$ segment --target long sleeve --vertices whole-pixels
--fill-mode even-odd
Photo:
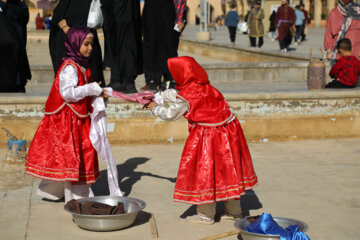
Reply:
[[[264,15],[264,10],[262,9],[260,9],[258,17],[258,20],[260,20],[264,19],[265,13]]]
[[[184,18],[184,13],[186,6],[186,0],[174,0],[174,3],[176,15],[176,22],[183,22]]]
[[[176,120],[180,118],[182,116],[189,110],[188,105],[188,103],[178,98],[177,99],[177,94],[176,90],[172,89],[170,89],[160,93],[160,95],[165,104],[169,106],[165,107],[164,105],[156,105],[153,110],[153,114],[158,117],[162,119],[167,121]]]
[[[66,102],[76,102],[82,99],[87,96],[98,96],[102,93],[102,89],[95,81],[94,83],[86,84],[82,86],[77,86],[78,82],[78,78],[77,71],[73,66],[69,65],[68,64],[61,72],[59,78],[59,87],[60,93],[63,98]]]
[[[343,63],[342,58],[338,60],[332,67],[329,73],[330,77],[336,77],[340,72],[343,67]]]

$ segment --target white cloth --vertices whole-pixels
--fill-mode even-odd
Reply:
[[[57,182],[55,181],[42,179],[37,190],[37,194],[40,196],[50,200],[59,200],[64,197],[65,198],[65,202],[67,202],[73,199],[77,199],[85,197],[93,197],[94,195],[91,188],[91,184],[88,184],[74,185],[70,182],[69,181],[65,182]]]
[[[68,65],[60,72],[59,79],[59,90],[62,97],[66,102],[76,102],[88,96],[97,96],[101,95],[102,89],[97,82],[86,84],[82,86],[77,86],[78,82],[78,78],[77,71],[72,65]]]
[[[169,121],[176,120],[180,118],[182,116],[189,110],[188,105],[188,103],[182,99],[177,97],[178,95],[176,90],[174,89],[169,89],[162,92],[158,92],[155,96],[155,101],[157,104],[153,109],[152,111],[155,116],[159,117],[164,120]],[[165,102],[167,106],[163,106]]]
[[[104,102],[104,98],[100,97],[96,97],[92,103],[93,109],[91,125],[90,130],[90,139],[94,148],[101,157],[107,164],[107,170],[109,190],[111,196],[122,196],[119,186],[118,181],[118,174],[115,161],[113,156],[107,136],[107,122],[105,110],[106,108],[106,103]]]

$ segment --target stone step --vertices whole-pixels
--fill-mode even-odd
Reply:
[[[271,82],[306,82],[307,78],[307,69],[308,63],[303,61],[297,62],[281,62],[259,63],[206,63],[201,64],[208,74],[209,78],[212,83],[239,83],[248,81]],[[51,64],[31,64],[32,78],[32,84],[50,84],[53,82],[54,74]],[[106,69],[104,72],[105,80],[108,82],[110,78],[110,70]],[[138,76],[137,81],[140,82],[144,82],[144,74]],[[327,76],[327,83],[331,79]]]

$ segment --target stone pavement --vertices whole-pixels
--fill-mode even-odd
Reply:
[[[323,57],[321,53],[320,48],[324,48],[323,43],[325,28],[323,27],[307,27],[307,40],[302,42],[298,45],[295,45],[293,40],[291,45],[289,46],[291,51],[285,53],[281,53],[281,55],[286,55],[309,58],[309,49],[313,50],[312,51],[312,56],[318,58]],[[264,36],[264,45],[260,48],[254,47],[250,47],[249,37],[241,32],[237,32],[234,48],[239,48],[252,50],[261,51],[272,53],[276,53],[280,54],[278,41],[273,41],[267,36],[269,35]],[[227,46],[231,46],[228,30],[226,26],[221,26],[216,30],[210,29],[209,31],[211,35],[210,41],[202,41],[205,42],[219,44]],[[199,30],[199,26],[188,25],[185,29],[183,33],[182,38],[186,40],[199,41],[196,36],[196,34]],[[263,60],[266,62],[266,59]]]
[[[311,239],[321,240],[338,239],[355,240],[360,239],[360,192],[359,188],[360,180],[359,174],[360,170],[360,139],[303,141],[248,143],[259,180],[259,185],[242,198],[243,215],[256,215],[265,212],[278,216],[299,219],[310,225],[307,233]],[[143,210],[154,214],[159,232],[159,239],[170,240],[197,240],[214,235],[235,230],[232,221],[223,221],[210,225],[191,224],[184,221],[185,216],[193,214],[194,208],[188,205],[172,202],[172,196],[179,160],[183,145],[171,144],[169,145],[132,145],[112,146],[119,172],[120,186],[125,195],[144,200],[148,206]],[[64,202],[56,203],[43,201],[35,193],[39,181],[35,180],[30,186],[7,191],[3,189],[0,194],[0,239],[23,240],[65,240],[80,239],[93,240],[119,239],[128,240],[151,239],[150,227],[140,213],[135,225],[123,230],[110,232],[92,232],[80,229],[73,223],[69,214],[63,210]],[[94,185],[94,191],[97,195],[106,193],[106,177],[104,173],[105,167],[101,159],[102,178]],[[236,239],[236,235],[224,238],[225,240]],[[5,150],[0,150],[1,156],[5,156]],[[0,174],[0,181],[4,181],[3,174]]]

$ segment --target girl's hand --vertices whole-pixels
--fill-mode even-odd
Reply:
[[[154,102],[150,102],[150,103],[146,105],[146,109],[152,111],[153,109],[157,104]]]
[[[100,96],[104,98],[108,98],[110,96],[107,94],[107,90],[103,88],[102,87],[102,91],[100,95]]]

